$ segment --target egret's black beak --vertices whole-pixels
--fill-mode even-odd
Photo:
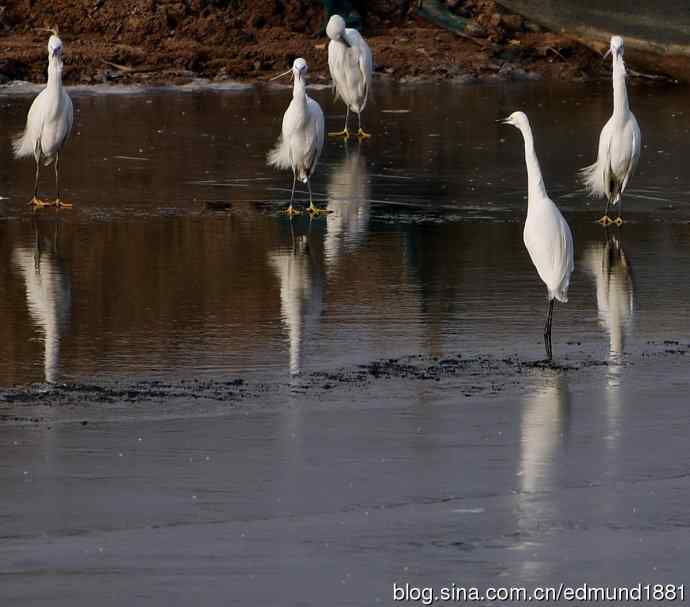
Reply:
[[[292,68],[288,70],[271,78],[270,81],[272,81],[280,78],[292,73],[293,72]]]
[[[612,52],[610,48],[609,48],[604,55],[602,60],[603,60],[607,59],[609,55],[611,55]]]
[[[344,33],[342,35],[341,33],[340,40],[349,48],[351,48],[351,45],[347,39]]]

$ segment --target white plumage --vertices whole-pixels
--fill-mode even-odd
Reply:
[[[324,145],[324,117],[320,105],[307,95],[305,79],[308,67],[304,59],[299,58],[294,61],[293,68],[281,76],[292,72],[294,80],[292,100],[283,117],[281,136],[273,150],[268,155],[268,163],[276,168],[293,170],[293,183],[290,204],[287,211],[290,215],[294,214],[293,205],[296,181],[298,179],[308,185],[310,202],[308,212],[313,213],[321,212],[313,205],[310,183],[310,178],[316,167]]]
[[[36,174],[32,203],[36,206],[45,206],[49,204],[68,207],[60,198],[59,174],[59,159],[60,153],[71,131],[73,122],[73,107],[71,99],[64,89],[62,81],[63,63],[62,56],[63,44],[55,31],[49,38],[48,47],[49,60],[48,69],[48,81],[46,87],[34,100],[28,113],[26,126],[24,132],[16,138],[13,145],[15,157],[19,158],[33,156],[36,163]],[[41,162],[47,166],[54,162],[57,195],[54,203],[46,203],[38,197],[38,182]]]
[[[58,380],[60,369],[60,341],[69,323],[71,303],[71,283],[69,275],[63,266],[62,261],[56,249],[46,252],[42,252],[41,234],[37,230],[33,249],[26,247],[16,247],[13,253],[14,262],[24,278],[27,304],[32,320],[43,331],[44,341],[44,374],[46,383],[53,383]]]
[[[324,238],[324,248],[328,273],[335,271],[342,256],[355,250],[365,240],[368,229],[370,216],[370,182],[366,159],[362,154],[358,143],[357,149],[347,152],[345,160],[331,172],[327,188],[328,198],[328,209],[333,213],[328,217],[326,234]]]
[[[574,269],[574,248],[572,234],[568,224],[553,201],[549,197],[546,191],[534,145],[533,137],[528,117],[522,112],[515,112],[503,122],[516,127],[523,134],[525,149],[525,159],[528,176],[528,209],[523,234],[524,242],[533,263],[541,279],[547,287],[549,304],[544,336],[547,358],[552,359],[551,344],[551,325],[554,301],[568,302],[567,296],[571,275]]]
[[[623,56],[623,39],[619,36],[612,36],[608,53],[612,54],[613,68],[613,114],[603,128],[600,135],[597,159],[595,163],[581,170],[581,175],[586,188],[592,196],[607,199],[605,214],[599,221],[605,224],[613,223],[608,216],[608,205],[620,203],[622,195],[631,176],[635,171],[639,161],[641,145],[641,134],[637,120],[630,109],[625,80],[626,72]],[[619,213],[615,223],[622,224],[620,204]]]
[[[594,277],[596,286],[596,296],[599,321],[609,334],[610,340],[610,358],[612,362],[619,362],[624,350],[625,337],[632,328],[634,313],[634,284],[630,262],[617,235],[607,233],[603,242],[598,242],[590,245],[585,254],[585,265]]]
[[[269,263],[280,283],[281,316],[288,334],[289,346],[289,367],[291,376],[299,376],[302,370],[305,343],[308,343],[308,338],[317,332],[323,309],[323,279],[309,245],[308,236],[302,235],[297,237],[292,233],[292,249],[274,252],[269,255]]]
[[[373,74],[373,61],[371,51],[367,43],[357,30],[347,27],[341,15],[333,15],[327,24],[326,31],[330,41],[328,48],[328,62],[330,72],[336,92],[336,98],[341,97],[347,107],[344,131],[330,134],[334,136],[344,135],[349,138],[348,124],[349,112],[352,111],[358,114],[358,137],[363,138],[370,136],[361,128],[361,112],[365,109],[370,93]]]

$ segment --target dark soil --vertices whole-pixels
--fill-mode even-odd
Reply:
[[[0,39],[3,51],[0,63],[0,82],[19,79],[41,82],[45,80],[47,33],[36,28],[58,27],[66,47],[65,80],[69,83],[91,84],[116,81],[121,83],[180,84],[194,79],[260,81],[287,67],[298,56],[306,57],[314,80],[328,79],[324,10],[321,2],[302,0],[29,0],[18,0],[0,8]],[[416,14],[416,2],[377,0],[370,2],[362,30],[373,50],[376,73],[400,79],[424,79],[503,80],[540,78],[573,80],[597,76],[603,68],[596,54],[564,36],[544,31],[517,15],[509,14],[492,0],[470,0],[450,3],[457,14],[472,21],[467,34],[456,34],[429,23]]]

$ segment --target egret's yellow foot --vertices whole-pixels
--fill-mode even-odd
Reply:
[[[332,212],[326,209],[320,209],[314,206],[313,202],[310,202],[310,204],[306,211],[310,216],[326,215],[330,213]]]
[[[367,133],[360,127],[357,133],[357,137],[361,140],[362,139],[370,138],[371,136],[371,134]]]
[[[58,209],[61,208],[71,209],[73,207],[72,203],[68,203],[58,198],[53,203]]]
[[[32,207],[37,208],[42,208],[51,206],[54,204],[51,202],[44,201],[36,196],[35,195],[29,203]]]
[[[612,223],[615,223],[615,225],[619,226],[623,225],[624,222],[620,216]]]
[[[606,225],[610,225],[615,222],[613,222],[608,215],[605,215],[596,221],[599,223],[606,226]]]
[[[341,136],[345,139],[349,139],[350,135],[349,130],[346,128],[341,131],[337,132],[330,132],[327,134],[331,137],[341,137]]]
[[[296,215],[300,215],[301,211],[297,210],[291,205],[285,210],[279,212],[287,215],[291,218]]]

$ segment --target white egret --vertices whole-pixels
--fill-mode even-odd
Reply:
[[[294,81],[292,100],[283,116],[281,136],[273,150],[268,155],[268,164],[283,169],[291,168],[293,172],[293,182],[290,203],[286,213],[290,216],[298,213],[293,208],[296,180],[307,183],[309,195],[309,205],[307,212],[313,214],[326,213],[314,207],[311,190],[310,180],[322,151],[324,143],[324,117],[320,105],[307,95],[305,78],[308,68],[306,61],[301,57],[294,61],[292,69],[275,77],[275,79],[292,73]]]
[[[605,213],[598,221],[605,225],[615,223],[621,226],[621,198],[629,179],[636,169],[640,157],[641,135],[637,120],[630,109],[626,85],[626,71],[623,59],[623,39],[619,36],[612,36],[606,56],[611,53],[613,65],[613,114],[603,128],[600,135],[597,159],[595,163],[581,170],[582,179],[591,196],[607,199]],[[619,214],[614,223],[607,215],[610,203],[614,205],[619,204]]]
[[[533,263],[541,279],[547,287],[549,304],[544,333],[544,341],[548,360],[552,360],[551,335],[552,318],[555,299],[566,304],[571,274],[574,268],[574,247],[570,227],[555,204],[549,197],[546,191],[534,145],[534,141],[528,117],[518,110],[502,122],[516,127],[523,134],[525,149],[525,159],[528,177],[528,208],[523,235],[524,242]]]
[[[344,130],[328,134],[331,136],[344,136],[349,139],[348,121],[350,109],[358,114],[358,130],[357,135],[360,139],[371,137],[361,127],[361,113],[365,108],[371,87],[373,72],[373,61],[371,51],[367,43],[356,29],[347,28],[344,20],[340,15],[332,15],[325,29],[330,40],[328,48],[328,61],[330,73],[335,87],[336,97],[341,97],[347,108]]]
[[[59,179],[59,165],[60,153],[70,133],[73,122],[73,104],[62,84],[63,60],[63,44],[56,30],[45,30],[52,32],[48,44],[48,81],[46,87],[34,100],[28,113],[25,131],[16,138],[13,145],[15,158],[34,156],[36,166],[34,192],[31,204],[37,207],[49,206],[70,207],[72,205],[61,201]],[[41,161],[46,166],[54,164],[57,197],[53,203],[46,203],[38,197],[38,185]]]

